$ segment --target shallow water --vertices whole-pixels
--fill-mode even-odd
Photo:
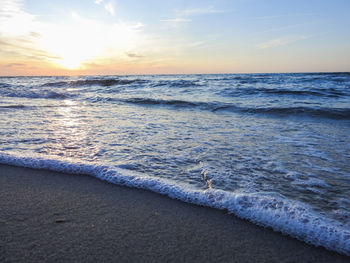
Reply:
[[[350,255],[350,113],[350,73],[315,73],[311,74],[162,75],[140,76],[39,77],[0,77],[0,162],[32,167],[66,171],[76,173],[82,172],[116,183],[145,188],[186,201],[224,209],[262,225],[268,226],[308,242]]]

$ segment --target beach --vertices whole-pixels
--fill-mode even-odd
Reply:
[[[124,1],[104,0],[80,1],[0,0],[0,262],[299,262],[350,262],[350,53],[347,49],[350,37],[348,33],[350,1],[269,1],[166,1]]]
[[[292,262],[350,262],[350,53],[347,49],[350,37],[348,33],[350,1],[269,1],[166,1],[124,1],[104,0],[80,1],[0,0],[0,262]]]
[[[113,184],[146,190],[188,203],[222,210],[260,226],[264,226],[307,243],[350,256],[350,179],[350,136],[347,131],[350,124],[349,93],[350,77],[347,73],[278,73],[270,74],[139,75],[127,76],[98,75],[84,76],[7,77],[0,78],[0,163],[9,165],[74,174],[84,174]]]
[[[311,246],[292,238],[255,225],[219,210],[189,204],[147,191],[115,185],[100,181],[90,176],[66,174],[43,170],[39,170],[5,165],[0,165],[0,262],[68,262],[97,262],[255,262],[349,262],[349,258],[322,248]]]

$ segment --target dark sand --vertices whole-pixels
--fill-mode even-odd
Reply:
[[[350,258],[324,249],[307,245],[297,240],[255,225],[218,210],[188,204],[146,191],[109,184],[88,176],[81,176],[0,165],[0,262],[164,262],[350,262]]]

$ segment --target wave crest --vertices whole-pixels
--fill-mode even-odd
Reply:
[[[40,85],[43,87],[72,87],[93,86],[100,86],[107,87],[117,85],[126,85],[136,83],[143,83],[147,81],[145,80],[139,79],[135,79],[127,80],[129,79],[109,78],[105,78],[101,79],[88,79],[82,80],[68,81],[50,82]]]
[[[206,110],[214,112],[226,111],[227,112],[245,113],[256,114],[263,114],[267,115],[284,117],[291,116],[295,116],[316,117],[320,118],[341,119],[350,119],[350,108],[323,108],[301,107],[240,107],[233,104],[226,103],[212,102],[196,102],[181,100],[168,100],[164,99],[144,98],[134,97],[136,98],[120,99],[114,99],[121,102],[134,104],[144,106],[164,106],[176,108],[197,108],[201,110]]]
[[[350,93],[332,88],[324,89],[319,88],[317,89],[303,90],[299,90],[279,88],[244,87],[230,88],[232,87],[221,90],[216,93],[222,95],[226,97],[235,97],[251,95],[265,95],[269,96],[274,95],[278,96],[282,95],[293,96],[305,96],[326,97],[337,97],[350,96]]]

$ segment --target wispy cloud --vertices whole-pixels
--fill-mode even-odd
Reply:
[[[202,46],[207,43],[204,41],[195,41],[197,42],[192,42],[187,44],[186,46],[191,48],[195,48],[201,46]]]
[[[249,19],[271,19],[282,18],[291,17],[308,16],[313,16],[317,14],[315,13],[295,13],[291,14],[282,14],[266,16],[252,17]]]
[[[10,64],[6,64],[5,67],[22,67],[27,66],[25,64],[21,63],[8,63]]]
[[[166,19],[160,20],[163,22],[179,23],[191,22],[193,20],[186,18],[174,18],[170,19]]]
[[[7,40],[0,40],[0,52],[4,54],[8,54],[14,57],[20,57],[34,59],[34,60],[59,59],[60,57],[51,54],[45,50],[41,48],[33,41],[32,41],[30,37],[10,37],[4,36],[3,38]]]
[[[285,37],[273,39],[259,44],[255,46],[259,49],[266,49],[276,47],[284,46],[295,42],[301,40],[310,38],[312,36],[307,36],[303,35],[301,36]]]
[[[106,3],[103,6],[105,10],[109,13],[114,16],[115,14],[115,8],[113,2],[106,2],[108,3],[104,2],[105,1],[103,0],[94,0],[94,3],[98,5],[102,4],[103,2]]]
[[[64,19],[68,22],[56,24],[40,20],[40,17],[36,16],[24,11],[23,0],[0,0],[0,60],[5,60],[10,63],[30,61],[35,61],[41,63],[52,63],[67,68],[74,68],[78,67],[86,62],[112,56],[121,57],[125,56],[125,52],[131,48],[137,51],[144,42],[146,38],[140,28],[144,26],[142,23],[138,22],[131,23],[120,21],[116,23],[108,23],[95,19],[90,19],[82,17],[77,12],[72,12],[70,17],[67,15]],[[114,14],[114,8],[112,4],[108,11]]]
[[[27,13],[23,11],[23,1],[19,0],[0,0],[0,33],[11,36],[16,36],[21,35],[28,34],[28,26],[32,27],[35,26],[35,16]]]
[[[40,38],[41,36],[39,33],[35,32],[31,31],[33,32],[30,32],[30,36],[34,38]]]
[[[179,14],[187,16],[190,15],[196,15],[209,14],[220,13],[224,13],[228,11],[216,9],[214,6],[210,6],[208,7],[194,8],[186,9],[179,11]]]
[[[146,25],[140,22],[138,22],[132,25],[129,26],[134,29],[139,29],[145,26]]]
[[[217,9],[213,6],[207,6],[209,7],[190,8],[176,11],[176,16],[175,18],[163,19],[159,21],[164,22],[172,23],[175,27],[177,23],[178,24],[191,22],[193,21],[189,17],[197,15],[201,15],[219,13],[223,13],[227,11]]]
[[[136,53],[127,53],[126,55],[130,58],[143,58],[144,56],[145,55],[141,55]]]
[[[260,34],[265,33],[281,31],[285,31],[290,29],[294,29],[295,28],[304,26],[309,24],[311,23],[304,23],[302,24],[298,24],[290,25],[282,27],[271,28],[263,31],[259,31]]]
[[[114,6],[112,2],[109,2],[104,5],[105,10],[111,14],[112,15],[116,14],[115,13],[115,11]]]

